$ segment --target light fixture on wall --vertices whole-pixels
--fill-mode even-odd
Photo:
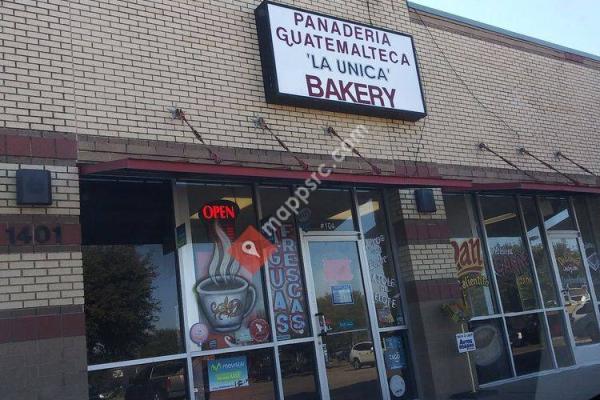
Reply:
[[[16,172],[17,190],[17,205],[52,205],[51,179],[50,171],[33,169],[20,169]]]
[[[415,199],[418,212],[423,213],[435,213],[437,210],[433,193],[433,189],[415,189]]]

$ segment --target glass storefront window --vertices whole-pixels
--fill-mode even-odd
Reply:
[[[562,286],[562,291],[565,309],[569,315],[570,322],[575,340],[577,346],[600,342],[600,334],[593,303],[584,265],[579,247],[578,239],[575,237],[560,237],[550,237],[550,244],[553,249]]]
[[[597,196],[579,196],[574,199],[574,205],[576,216],[584,246],[587,263],[594,287],[596,296],[596,300],[600,300],[600,256],[598,250],[600,248],[598,240],[600,239],[600,198]]]
[[[474,332],[476,346],[476,350],[472,352],[478,378],[479,384],[482,384],[511,377],[512,374],[505,341],[502,325],[502,321],[498,319],[470,321],[470,330]]]
[[[319,189],[310,194],[306,207],[300,209],[298,213],[297,218],[300,228],[304,231],[353,231],[357,230],[355,225],[353,211],[351,190],[327,189]]]
[[[192,289],[185,293],[187,318],[190,327],[189,336],[192,343],[188,342],[191,351],[209,350],[269,342],[271,340],[269,318],[267,312],[261,265],[248,264],[233,256],[232,246],[241,246],[256,230],[256,216],[251,187],[239,185],[202,185],[188,184],[187,189],[187,200],[189,207],[194,267],[193,271],[186,271],[185,278],[195,283]]]
[[[573,364],[573,357],[571,349],[571,345],[567,331],[562,311],[552,311],[546,313],[552,342],[558,367],[565,367]]]
[[[310,336],[310,323],[306,298],[306,289],[301,263],[299,245],[294,217],[275,225],[275,232],[269,231],[269,238],[276,246],[276,250],[269,258],[267,262],[271,287],[276,334],[279,341]],[[290,188],[260,187],[259,192],[262,215],[262,221],[267,221],[274,216],[279,208],[290,196]]]
[[[539,197],[540,210],[541,210],[543,216],[546,229],[550,231],[555,230],[576,230],[575,220],[572,217],[568,201],[566,198],[548,197]]]
[[[555,307],[559,305],[554,274],[549,260],[546,246],[542,238],[542,232],[543,228],[540,223],[534,197],[523,197],[520,199],[526,225],[527,235],[532,253],[539,282],[542,294],[544,307]]]
[[[522,375],[542,371],[553,367],[552,357],[547,345],[545,328],[542,321],[543,315],[535,313],[535,314],[520,315],[506,318],[508,332],[515,368],[517,375]]]
[[[367,397],[371,399],[380,398],[380,389],[374,351],[366,298],[361,271],[361,263],[358,250],[358,243],[354,241],[309,241],[308,248],[317,307],[316,311],[320,316],[320,328],[328,334],[322,338],[330,396],[332,400],[362,399]],[[355,371],[351,371],[352,366]]]
[[[82,243],[88,359],[89,365],[179,353],[183,351],[175,249],[173,237],[172,200],[170,185],[160,184],[83,181],[81,185],[81,199]]]
[[[368,263],[377,315],[378,324],[380,328],[400,325],[404,324],[400,297],[399,284],[392,257],[386,227],[387,226],[381,192],[374,190],[357,192],[358,206],[365,243]]]
[[[199,357],[192,360],[195,391],[195,400],[225,400],[236,399],[271,400],[276,398],[274,361],[273,360],[273,350],[269,348],[244,352],[230,353]]]
[[[264,231],[261,224],[269,220],[289,198],[291,187],[198,183],[147,183],[83,182],[82,187],[82,218],[85,222],[84,253],[90,360],[96,370],[89,373],[90,399],[112,398],[125,400],[172,399],[218,400],[234,398],[275,399],[282,390],[286,399],[320,399],[320,380],[327,382],[331,399],[381,398],[381,380],[388,378],[391,398],[414,398],[416,393],[401,305],[399,284],[391,252],[381,191],[357,190],[358,205],[351,190],[318,190],[310,200],[312,209],[283,221],[276,230]],[[313,278],[307,288],[297,221],[301,220],[307,230],[332,231],[331,235],[306,236],[308,276]],[[269,252],[253,267],[240,258],[249,239]],[[328,332],[321,340],[314,336],[308,305],[308,293],[314,293],[318,324]],[[369,283],[364,284],[367,270],[375,291],[372,299],[366,296]],[[337,231],[356,232],[361,226],[364,234],[331,236]],[[173,361],[160,361],[152,357],[172,355]],[[376,354],[384,356],[385,364],[378,365]],[[275,370],[276,363],[281,366],[281,382]],[[371,328],[376,328],[375,317],[381,330],[375,335]],[[260,200],[261,212],[257,212],[255,199]]]
[[[316,373],[317,370],[315,365],[316,361],[313,342],[282,346],[279,349],[279,354],[284,396],[286,400],[320,400],[318,381]]]
[[[408,351],[408,341],[406,332],[402,331],[400,332],[385,332],[381,334],[381,338],[386,372],[391,399],[411,399],[416,397],[416,389],[413,372]]]
[[[147,364],[109,369],[88,373],[88,382],[89,400],[101,400],[105,399],[126,400],[186,399],[187,389],[187,376],[185,364],[185,360],[177,360],[159,363]]]
[[[522,228],[518,215],[518,211],[515,198],[511,196],[481,196],[480,200],[484,225],[487,233],[488,242],[501,300],[504,312],[519,312],[538,308],[538,301],[528,253],[525,247]]]
[[[472,316],[483,316],[495,313],[493,298],[491,293],[482,241],[481,241],[472,207],[471,197],[461,194],[444,194],[444,200],[450,234],[450,243],[453,248],[457,272],[465,300]]]

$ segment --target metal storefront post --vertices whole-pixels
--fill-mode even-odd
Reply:
[[[402,272],[400,269],[400,257],[397,252],[396,244],[398,243],[395,234],[394,229],[392,229],[391,212],[389,204],[386,195],[390,191],[399,190],[395,188],[396,189],[386,189],[382,190],[382,203],[385,217],[386,227],[386,232],[389,237],[392,260],[398,283],[399,292],[401,299],[401,303],[404,321],[404,329],[407,333],[409,351],[410,355],[411,365],[413,369],[413,379],[414,379],[417,391],[417,398],[419,393],[423,393],[421,375],[417,373],[418,365],[414,352],[415,346],[415,339],[413,336],[412,330],[408,328],[407,322],[409,321],[408,314],[408,305],[405,284],[404,286]]]
[[[574,362],[576,365],[575,342],[575,338],[564,303],[562,281],[557,268],[558,265],[549,240],[543,213],[541,209],[539,196],[535,195],[535,202],[538,218],[542,225],[540,232],[542,239],[546,246],[548,255],[550,256],[550,260],[555,281],[559,292],[558,295],[559,302],[562,313],[562,321],[566,327],[571,345],[571,354]]]
[[[271,336],[273,344],[273,348],[275,365],[276,385],[279,399],[283,400],[284,396],[283,385],[279,352],[277,335],[275,326],[275,319],[273,311],[273,301],[268,260],[265,260],[265,264],[263,269],[264,273],[264,282],[267,289],[267,298],[268,304],[267,311],[269,314],[269,318],[271,330]],[[260,233],[261,230],[259,225],[263,218],[262,211],[261,200],[259,192],[259,185],[253,182],[252,189],[257,219],[257,229]],[[289,187],[285,186],[285,187],[289,192]]]
[[[573,199],[570,195],[568,198],[569,207],[574,219],[576,229],[578,234],[577,241],[587,279],[589,286],[590,294],[592,303],[596,318],[597,326],[600,321],[600,312],[596,304],[596,296],[595,289],[585,251],[585,248],[578,221],[576,217],[575,209]]]
[[[517,203],[520,221],[521,222],[522,230],[525,234],[524,241],[525,241],[525,245],[528,251],[529,260],[531,265],[538,298],[540,302],[541,309],[540,307],[538,314],[542,314],[546,335],[546,342],[550,350],[552,357],[553,368],[557,368],[558,365],[555,354],[550,331],[545,310],[544,312],[545,307],[543,295],[541,291],[541,286],[538,277],[537,266],[535,262],[531,245],[529,241],[528,230],[524,215],[523,209],[521,201],[521,196],[517,195]],[[539,217],[538,219],[538,225],[539,223]]]
[[[361,270],[363,282],[363,286],[365,289],[365,296],[367,299],[367,307],[373,340],[373,347],[375,351],[376,361],[381,389],[382,399],[389,399],[389,389],[387,380],[386,369],[383,354],[375,304],[369,265],[366,250],[365,237],[362,226],[356,190],[352,187],[352,202],[353,212],[358,225],[359,237],[357,243],[361,266]]]
[[[512,353],[505,316],[501,299],[494,266],[490,248],[489,247],[488,239],[483,216],[479,194],[475,194],[476,209],[481,231],[482,238],[484,242],[484,248],[486,253],[486,257],[491,268],[491,274],[497,300],[499,311],[501,315],[501,319],[505,336],[504,336],[506,348],[508,353],[513,377],[516,377],[516,370]]]

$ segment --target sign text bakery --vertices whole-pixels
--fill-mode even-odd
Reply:
[[[426,115],[413,43],[410,36],[264,1],[255,11],[259,38],[266,98],[271,103],[294,105],[343,112],[416,120]]]

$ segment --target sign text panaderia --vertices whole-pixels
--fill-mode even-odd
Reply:
[[[266,98],[271,103],[294,105],[336,111],[413,120],[422,119],[426,114],[413,43],[410,36],[268,2],[264,2],[255,10],[260,47]]]

